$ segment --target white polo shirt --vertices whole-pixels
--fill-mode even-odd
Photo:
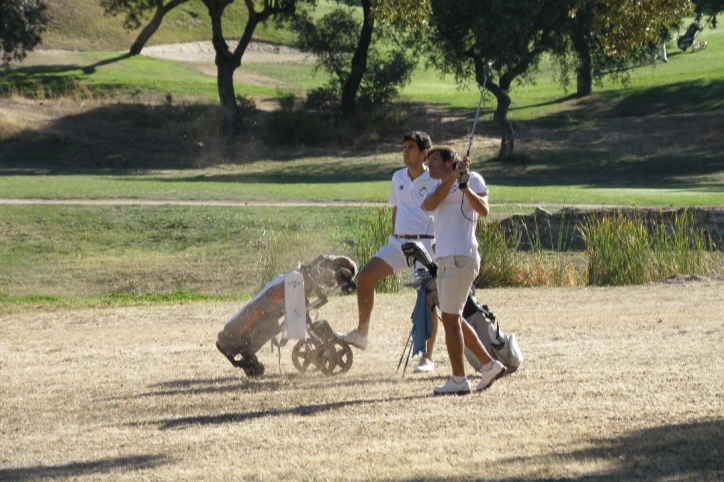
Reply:
[[[422,204],[425,198],[434,191],[441,181],[431,178],[429,172],[426,167],[423,174],[412,180],[408,173],[408,168],[403,168],[393,174],[390,191],[389,204],[397,207],[395,234],[402,235],[434,235],[433,218],[432,213],[423,209]]]
[[[460,255],[472,258],[479,264],[481,259],[478,250],[478,244],[475,232],[478,216],[467,199],[463,200],[464,193],[458,188],[457,180],[447,196],[432,213],[434,217],[434,227],[436,239],[435,260],[448,256]],[[487,194],[489,191],[481,175],[471,171],[468,183],[468,189],[480,195]]]

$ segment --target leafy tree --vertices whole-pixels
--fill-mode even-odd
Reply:
[[[709,15],[709,20],[713,28],[717,27],[717,16],[724,11],[724,0],[693,0],[696,6],[694,11],[700,16]]]
[[[494,0],[431,0],[432,11],[429,22],[430,61],[439,71],[453,73],[459,83],[466,82],[472,75],[480,86],[483,82],[488,63],[492,61],[492,69],[486,83],[487,90],[495,96],[497,103],[494,118],[499,128],[501,139],[500,158],[508,157],[514,153],[514,130],[507,116],[511,103],[510,90],[514,80],[521,82],[529,81],[531,74],[536,68],[544,52],[561,52],[565,47],[565,36],[561,28],[570,5],[570,0],[521,0],[506,2]]]
[[[376,18],[385,23],[401,22],[416,30],[421,30],[427,27],[429,17],[431,10],[430,0],[378,0],[374,10]]]
[[[632,64],[638,64],[650,58],[651,52],[660,41],[663,35],[686,14],[690,6],[690,0],[574,0],[566,20],[562,27],[567,32],[569,45],[564,54],[554,57],[561,71],[561,81],[565,88],[570,82],[570,71],[575,71],[577,96],[586,96],[592,93],[593,84],[599,84],[605,75],[626,82],[629,77],[628,70]]]
[[[239,42],[232,52],[223,35],[222,24],[222,18],[225,8],[234,0],[202,0],[208,9],[212,24],[212,41],[215,51],[215,61],[217,68],[217,87],[220,99],[222,116],[224,120],[224,129],[227,134],[236,135],[241,133],[241,118],[236,102],[233,81],[233,73],[241,64],[242,57],[252,38],[255,28],[261,23],[273,18],[281,19],[294,15],[299,4],[307,3],[312,4],[315,0],[256,0],[244,0],[248,13],[248,20]],[[261,8],[257,10],[256,3],[261,3]]]
[[[164,3],[164,0],[100,0],[100,4],[104,11],[104,14],[110,16],[125,15],[123,26],[128,30],[136,30],[141,26],[141,22],[147,12],[153,11],[154,13],[149,23],[145,25],[128,51],[132,55],[138,55],[148,41],[160,26],[165,15],[171,10],[184,3],[190,0],[170,0]]]
[[[244,0],[248,16],[245,28],[235,48],[232,50],[223,35],[222,20],[226,8],[234,0],[199,0],[206,6],[211,20],[212,32],[212,42],[215,52],[215,61],[217,68],[217,87],[224,127],[224,132],[230,135],[240,135],[242,128],[241,115],[237,105],[232,75],[241,64],[241,60],[252,38],[254,31],[259,24],[274,18],[282,19],[293,15],[300,4],[314,4],[316,0]],[[162,0],[100,0],[109,14],[126,13],[125,26],[138,26],[144,13],[155,8],[156,14],[148,26],[149,38],[156,30],[167,12],[189,0],[172,0],[164,4]],[[137,48],[139,53],[148,38],[144,38]]]
[[[0,0],[0,42],[2,50],[2,61],[5,66],[12,60],[22,61],[26,57],[26,52],[34,49],[42,40],[41,35],[45,31],[47,22],[46,6],[43,0]]]
[[[343,117],[351,117],[356,111],[358,101],[371,105],[385,102],[397,96],[400,87],[409,81],[410,75],[415,66],[415,61],[408,57],[405,42],[400,40],[406,37],[403,33],[398,31],[395,35],[390,27],[375,27],[370,1],[362,0],[364,17],[361,22],[357,20],[349,9],[337,8],[316,22],[306,15],[299,16],[293,23],[293,29],[298,33],[300,49],[311,52],[318,58],[317,70],[321,69],[331,76],[328,86],[310,94],[310,99],[327,99],[335,97],[340,100]],[[377,47],[383,39],[395,46],[384,53]]]

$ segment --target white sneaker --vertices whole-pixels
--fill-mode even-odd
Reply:
[[[496,380],[504,375],[508,369],[498,361],[492,361],[482,367],[480,371],[481,375],[481,379],[476,387],[476,391],[481,391],[490,387]]]
[[[420,361],[414,371],[418,373],[428,373],[434,371],[435,367],[435,363],[430,359],[425,357],[421,357]]]
[[[471,393],[471,385],[469,380],[466,377],[463,382],[460,383],[454,382],[453,377],[449,377],[447,382],[443,385],[434,387],[434,395],[466,395]]]
[[[358,329],[355,329],[350,332],[346,334],[336,334],[340,339],[357,348],[361,350],[365,350],[369,344],[368,338],[362,335],[361,334]]]

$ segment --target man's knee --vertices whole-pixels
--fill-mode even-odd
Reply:
[[[385,262],[379,258],[373,257],[363,268],[360,272],[357,281],[359,289],[366,290],[373,289],[377,282],[393,274],[392,268]]]

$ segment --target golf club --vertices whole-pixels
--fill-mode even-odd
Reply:
[[[479,101],[474,119],[474,122],[472,127],[468,146],[467,150],[466,157],[469,157],[473,140],[476,127],[484,94],[486,84],[492,62],[488,62],[485,70],[483,82],[480,95]]]

